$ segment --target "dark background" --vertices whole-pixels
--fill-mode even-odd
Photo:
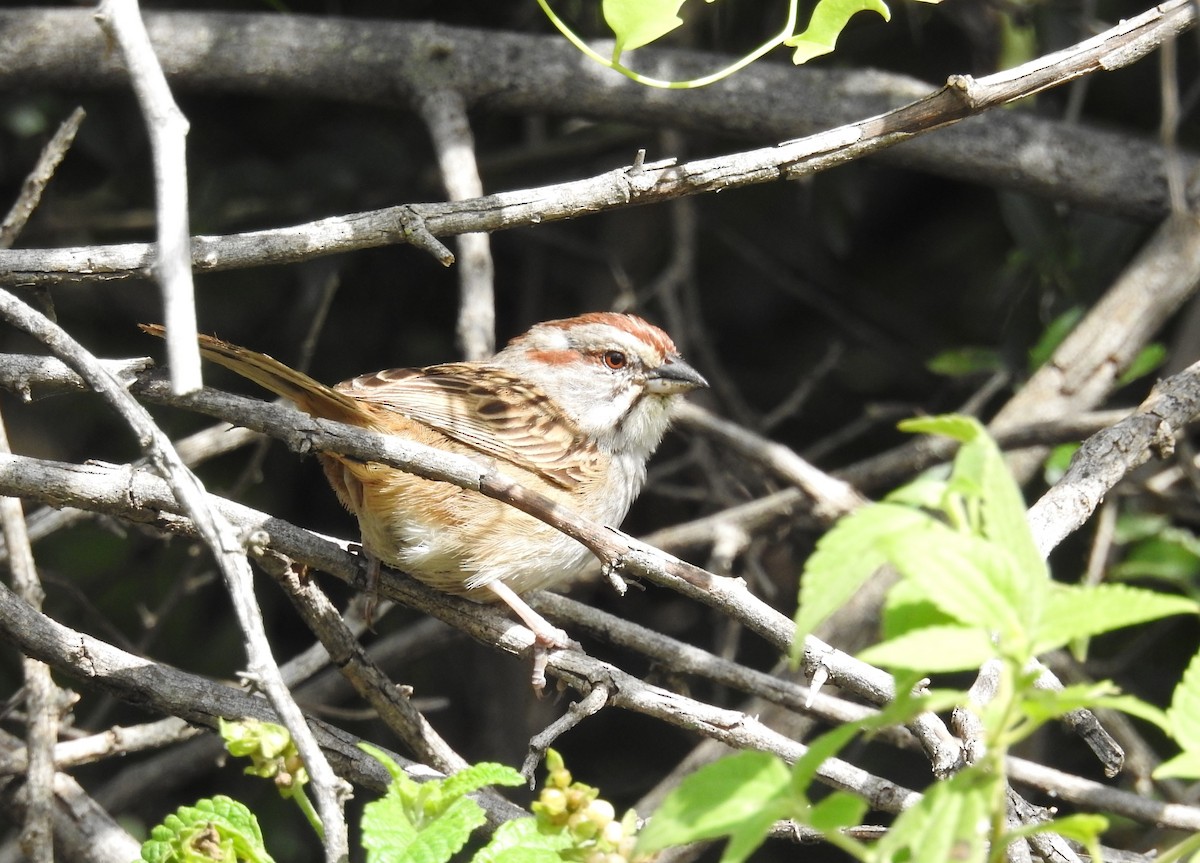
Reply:
[[[778,183],[494,234],[498,336],[501,342],[540,320],[620,306],[668,326],[686,355],[719,385],[695,400],[753,428],[805,382],[809,397],[765,433],[832,471],[902,442],[894,420],[917,413],[954,410],[983,384],[988,374],[952,378],[932,373],[925,364],[941,351],[975,345],[995,351],[1011,382],[985,403],[984,418],[1029,374],[1028,351],[1058,313],[1095,302],[1153,226],[1142,221],[864,160],[794,183]],[[177,90],[176,98],[191,124],[188,146],[193,234],[228,234],[397,204],[444,199],[428,134],[416,114],[397,108]],[[332,382],[374,368],[427,364],[456,358],[457,275],[414,247],[398,246],[289,265],[203,275],[196,278],[200,329],[293,362],[329,280],[339,285],[311,360],[314,377]],[[191,671],[231,679],[244,660],[228,601],[207,557],[184,542],[96,519],[35,548],[54,618]],[[130,92],[30,88],[0,92],[0,200],[14,200],[45,139],[77,103],[89,112],[78,138],[19,243],[28,248],[146,241],[153,238],[153,191],[149,149],[137,104]],[[1120,3],[996,4],[950,0],[937,7],[895,0],[890,24],[868,14],[853,19],[834,55],[814,61],[814,67],[881,68],[940,83],[951,73],[986,74],[998,67],[1005,15],[1033,26],[1039,54],[1076,41],[1142,7]],[[596,174],[629,163],[638,148],[683,159],[772,144],[775,138],[686,132],[573,116],[565,104],[561,111],[527,116],[472,108],[471,117],[486,191],[513,190]],[[520,764],[530,735],[560,713],[564,705],[532,698],[526,663],[448,634],[388,670],[434,706],[428,718],[465,758]],[[637,536],[762,494],[781,484],[692,434],[670,436],[624,529]],[[640,716],[607,710],[558,741],[570,767],[622,808],[633,804],[699,740]],[[127,461],[138,454],[132,437],[92,398],[71,395],[26,405],[7,395],[1,401],[15,452],[57,459]],[[212,492],[242,486],[239,499],[307,527],[348,537],[354,533],[312,459],[300,459],[276,444],[249,483],[241,483],[250,451],[219,458],[200,472]],[[162,317],[154,283],[67,284],[51,291],[59,322],[100,356],[161,355],[161,345],[137,333],[135,323]],[[239,765],[208,762],[197,777],[168,775],[122,812],[151,825],[176,805],[216,793],[231,793],[266,815],[268,846],[277,859],[318,859],[303,823],[263,783],[241,778]],[[652,587],[620,599],[604,586],[583,585],[573,594],[622,616],[767,669],[778,657],[751,635],[738,636],[713,612]],[[1148,633],[1115,635],[1094,645],[1104,674],[1161,705],[1197,644],[1194,623],[1166,622]],[[278,12],[432,20],[472,27],[551,33],[535,3],[347,2],[289,3]],[[1155,137],[1158,120],[1157,64],[1150,58],[1129,69],[1088,79],[1079,122]],[[794,609],[795,579],[816,535],[804,526],[783,523],[757,539],[734,569],[787,614]],[[726,3],[694,9],[701,20],[672,36],[673,44],[733,53],[748,50],[780,26],[782,3]],[[668,296],[651,293],[679,244],[672,225],[680,205],[694,210],[692,278]],[[259,592],[280,659],[312,641],[286,602],[265,578]],[[88,729],[149,718],[87,691],[74,721]],[[869,767],[918,787],[926,783],[924,763],[877,747],[864,755]],[[1063,766],[1095,777],[1081,743],[1045,731]],[[1086,536],[1070,541],[1053,561],[1059,578],[1077,578],[1086,555]],[[143,8],[269,12],[275,3],[143,3]],[[1062,118],[1070,95],[1064,87],[1014,109]],[[600,34],[590,3],[555,5],[582,33]],[[741,699],[702,681],[671,681],[698,697],[735,707]],[[637,658],[589,641],[585,647],[637,674],[656,673]],[[180,412],[154,411],[174,434],[201,428],[206,421]],[[355,718],[336,721],[366,738],[397,745],[378,724]],[[380,621],[376,639],[413,624],[420,616],[400,609]],[[1162,333],[1173,366],[1194,361],[1195,347]],[[1195,51],[1191,38],[1180,40],[1181,85],[1188,96]],[[78,772],[85,785],[101,788],[116,768],[110,764]],[[0,692],[15,692],[20,668],[6,651]],[[0,350],[32,350],[29,340],[0,327]],[[1149,388],[1145,378],[1113,401],[1135,405]],[[1196,132],[1190,112],[1180,133],[1187,146]],[[211,381],[250,391],[215,372]],[[789,64],[786,51],[759,62]],[[348,695],[341,708],[363,707]]]

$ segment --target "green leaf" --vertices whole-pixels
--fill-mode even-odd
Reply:
[[[957,622],[1000,633],[1005,640],[1023,636],[1026,622],[1022,616],[1019,578],[1015,574],[1015,562],[1007,550],[978,536],[959,532],[931,520],[920,529],[890,538],[889,557],[896,568],[919,588],[930,601]]]
[[[1018,706],[1022,713],[1035,724],[1041,724],[1082,708],[1118,710],[1147,721],[1168,732],[1169,722],[1165,713],[1158,708],[1133,696],[1119,694],[1115,685],[1108,681],[1073,685],[1057,690],[1032,689],[1026,691]]]
[[[632,50],[652,42],[681,25],[683,21],[677,14],[684,0],[603,0],[602,8],[605,20],[615,36],[613,61],[618,62],[623,51]]]
[[[861,729],[860,723],[854,722],[840,725],[820,735],[808,743],[805,752],[796,760],[791,769],[791,790],[798,800],[807,799],[808,790],[818,771],[825,762],[836,755]]]
[[[516,770],[503,764],[488,762],[480,762],[457,772],[441,781],[442,792],[450,798],[460,797],[491,785],[518,787],[526,784],[525,778]]]
[[[1004,364],[1000,353],[994,349],[981,347],[962,347],[941,352],[925,362],[927,369],[935,374],[953,378],[964,377],[984,372],[992,372],[1002,369]]]
[[[823,831],[832,831],[860,824],[869,807],[867,801],[848,792],[835,791],[812,807],[804,819],[810,826]]]
[[[795,657],[803,650],[803,639],[834,612],[848,601],[877,569],[886,562],[884,540],[895,534],[902,534],[934,521],[929,515],[905,506],[884,503],[865,506],[839,520],[818,542],[815,550],[806,563],[801,579],[798,608],[796,617],[797,635],[794,644]]]
[[[1039,654],[1062,646],[1073,640],[1177,614],[1195,614],[1200,611],[1200,605],[1187,598],[1141,589],[1122,584],[1102,584],[1093,586],[1055,585],[1048,595],[1045,612],[1035,631],[1035,653]]]
[[[986,858],[986,843],[991,801],[994,797],[994,784],[1000,780],[976,768],[967,768],[947,780],[934,783],[925,793],[920,802],[901,813],[888,832],[874,847],[875,860],[899,860],[908,859],[925,863],[982,863]]]
[[[907,433],[937,435],[948,437],[965,443],[978,437],[981,427],[975,418],[959,414],[942,414],[944,415],[915,417],[903,420],[896,425],[898,429]]]
[[[926,509],[932,512],[940,511],[944,506],[949,487],[945,479],[935,478],[928,473],[886,494],[883,499],[884,503],[899,504],[918,509]]]
[[[1010,69],[1029,61],[1038,56],[1038,43],[1037,30],[1032,24],[1018,25],[1014,19],[1015,15],[1003,14],[998,17],[1000,53],[996,66],[999,69]]]
[[[1085,310],[1082,306],[1075,306],[1056,317],[1047,327],[1038,341],[1029,352],[1029,372],[1035,371],[1047,362],[1058,347],[1074,328],[1082,318]]]
[[[1012,587],[1017,593],[1015,605],[1026,618],[1036,618],[1049,578],[1049,572],[1028,524],[1023,496],[998,447],[980,425],[978,437],[964,444],[958,457],[971,457],[977,468],[981,499],[980,503],[983,533],[987,539],[1008,551],[1015,561],[1016,584]]]
[[[1123,511],[1118,516],[1114,532],[1114,542],[1120,545],[1129,545],[1145,539],[1155,538],[1171,527],[1170,519],[1163,514],[1131,511]]]
[[[722,857],[722,863],[739,863],[762,843],[774,821],[790,814],[792,797],[789,793],[790,771],[780,759],[762,752],[744,751],[705,766],[687,777],[667,797],[637,838],[637,853],[648,853],[669,846],[730,835],[731,840]]]
[[[1053,447],[1043,463],[1043,477],[1046,485],[1054,485],[1065,475],[1075,454],[1081,446],[1077,443],[1066,443]]]
[[[1200,570],[1200,558],[1194,536],[1187,531],[1171,530],[1156,536],[1140,540],[1131,546],[1125,558],[1110,570],[1110,579],[1153,578],[1178,584],[1186,588],[1191,585]]]
[[[141,847],[141,859],[147,863],[213,863],[274,863],[264,846],[261,830],[253,813],[239,802],[223,795],[198,801],[194,806],[180,808],[151,830],[150,837]]]
[[[1044,822],[1028,824],[1005,833],[1002,840],[1005,847],[1016,840],[1043,833],[1054,833],[1064,838],[1084,845],[1094,861],[1103,859],[1099,845],[1100,836],[1108,829],[1108,819],[1103,816],[1093,814],[1079,813]]]
[[[370,743],[359,741],[358,747],[381,763],[385,768],[394,781],[399,780],[405,780],[412,781],[397,762],[384,750]]]
[[[446,779],[417,783],[384,751],[370,744],[360,743],[360,747],[382,763],[393,778],[384,797],[365,805],[362,821],[363,845],[367,852],[368,863],[445,863],[464,846],[471,833],[486,821],[485,813],[467,794],[492,784],[521,785],[524,781],[520,774],[506,766],[487,762],[470,766]]]
[[[361,821],[362,841],[369,863],[381,863],[392,860],[400,860],[416,840],[420,831],[410,815],[409,808],[393,784],[383,798],[366,804]]]
[[[852,16],[861,11],[875,11],[886,20],[890,20],[890,12],[883,0],[819,0],[814,10],[808,26],[803,32],[785,40],[785,45],[795,48],[793,55],[793,63],[798,65],[833,51],[838,37]]]
[[[1154,778],[1167,777],[1195,778],[1200,777],[1200,653],[1194,656],[1174,692],[1167,714],[1172,736],[1184,752],[1159,766],[1154,772]]]
[[[946,625],[928,627],[905,634],[869,647],[859,654],[859,658],[871,664],[892,668],[908,669],[924,673],[959,671],[975,669],[996,655],[996,648],[985,631],[977,627]]]
[[[1160,764],[1152,773],[1153,778],[1158,779],[1172,778],[1191,779],[1200,778],[1200,751],[1185,751]]]
[[[365,805],[362,821],[362,840],[368,863],[446,863],[464,846],[472,831],[486,822],[486,815],[478,804],[466,797],[458,798],[420,829],[416,830],[408,819],[408,812],[397,796],[390,793],[381,799]]]
[[[901,430],[943,435],[959,440],[962,444],[956,456],[949,488],[967,498],[977,498],[982,523],[980,527],[983,537],[1008,550],[1018,565],[1013,574],[1018,578],[1011,595],[1022,616],[1036,616],[1043,583],[1049,579],[1049,573],[1028,526],[1025,503],[1019,487],[1008,468],[1002,453],[980,422],[972,417],[952,414],[935,417],[914,419],[899,424]]]
[[[491,841],[472,857],[472,863],[562,863],[563,858],[558,852],[572,847],[574,841],[567,831],[549,833],[541,832],[534,818],[517,818],[503,823],[496,829]]]
[[[927,597],[922,589],[912,582],[902,579],[891,588],[886,596],[882,619],[882,639],[892,639],[907,632],[931,626],[953,624],[953,618],[943,612]]]
[[[1156,342],[1148,345],[1141,350],[1126,369],[1118,378],[1116,382],[1116,386],[1123,386],[1151,373],[1160,367],[1166,359],[1167,349],[1162,343]]]

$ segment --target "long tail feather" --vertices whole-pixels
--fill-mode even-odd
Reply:
[[[265,354],[235,345],[211,336],[198,334],[197,339],[202,356],[231,370],[270,391],[291,401],[304,411],[315,416],[357,425],[365,425],[364,421],[369,415],[358,401]],[[140,330],[160,338],[165,336],[165,328],[157,324],[139,324]]]

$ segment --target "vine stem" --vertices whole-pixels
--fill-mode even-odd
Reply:
[[[786,42],[794,34],[798,17],[798,0],[789,0],[788,15],[784,26],[779,33],[733,63],[717,71],[701,77],[684,81],[670,81],[646,76],[622,64],[618,60],[607,58],[595,51],[579,36],[551,9],[548,0],[537,0],[539,5],[552,23],[569,42],[586,56],[604,66],[614,70],[643,85],[663,89],[694,89],[706,86],[730,76]]]

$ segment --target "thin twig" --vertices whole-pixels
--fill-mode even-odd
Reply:
[[[465,101],[459,92],[439,87],[420,93],[416,100],[417,109],[429,130],[437,156],[444,187],[451,201],[476,199],[484,194],[475,154],[475,147]],[[488,233],[464,233],[458,237],[456,261],[459,269],[460,302],[457,334],[459,345],[467,360],[482,360],[495,353],[495,320],[494,269]]]
[[[348,853],[348,834],[341,804],[345,784],[333,773],[284,684],[271,653],[261,615],[253,594],[253,577],[241,543],[226,520],[209,507],[202,484],[183,463],[169,441],[142,406],[87,351],[58,326],[4,291],[0,291],[0,315],[18,328],[34,336],[71,367],[114,408],[133,431],[143,452],[163,477],[195,523],[224,575],[243,633],[251,671],[288,728],[309,771],[325,831],[327,863],[339,863]]]
[[[197,329],[192,276],[186,157],[186,140],[189,124],[175,102],[144,25],[136,0],[102,0],[95,16],[98,24],[119,47],[147,127],[151,145],[155,177],[157,237],[153,271],[160,284],[166,324],[173,390],[181,395],[201,387],[200,355],[190,335]]]
[[[69,149],[86,114],[81,107],[77,107],[60,125],[58,129],[44,147],[34,168],[26,178],[17,200],[0,224],[0,249],[11,248],[15,240],[40,202],[43,192]]]
[[[26,744],[27,757],[26,806],[20,841],[22,851],[30,863],[53,863],[53,847],[54,767],[53,750],[58,731],[56,688],[47,665],[29,657],[22,658],[26,710],[28,714]],[[22,504],[18,498],[3,496],[0,500],[0,519],[15,593],[35,610],[41,611],[44,593],[34,560],[26,528]],[[0,419],[0,453],[11,454],[4,422]]]
[[[314,581],[301,578],[288,560],[269,560],[261,553],[259,560],[284,591],[309,628],[325,647],[333,664],[376,711],[380,719],[423,761],[443,773],[452,773],[467,767],[467,762],[451,748],[412,704],[408,694],[401,691],[367,655],[329,599]]]
[[[1166,37],[1194,27],[1195,13],[1190,0],[1171,0],[1065,50],[983,79],[955,76],[943,87],[899,109],[771,147],[680,164],[671,160],[643,165],[637,172],[623,168],[577,182],[502,193],[445,204],[415,204],[364,213],[346,214],[298,226],[219,237],[193,237],[192,264],[198,272],[298,261],[345,251],[414,242],[433,249],[444,262],[454,257],[436,248],[436,237],[494,231],[571,218],[693,194],[806,176],[869,155],[971,116],[1093,73],[1126,67],[1159,46]],[[0,283],[42,283],[74,279],[129,278],[142,275],[155,259],[152,245],[128,244],[123,246],[0,251]]]
[[[165,709],[192,721],[214,726],[219,715],[273,716],[264,703],[233,689],[137,658],[8,602],[0,585],[0,620],[10,641],[68,673],[79,674],[79,657],[85,655],[94,680],[128,700]],[[23,496],[84,502],[131,518],[190,534],[194,527],[167,514],[178,507],[164,482],[148,473],[104,465],[72,466],[15,456],[0,460],[0,489]],[[586,692],[599,685],[613,686],[613,706],[634,710],[739,746],[757,748],[794,758],[802,749],[798,744],[769,732],[743,713],[715,708],[651,687],[612,666],[571,650],[551,653],[550,668]],[[1084,806],[1126,814],[1138,819],[1189,830],[1200,830],[1200,809],[1150,800],[1017,759],[1009,759],[1013,780],[1024,782]],[[509,622],[499,610],[441,594],[410,579],[384,578],[380,590],[399,601],[441,618],[482,641],[517,654],[532,645],[532,635]],[[274,550],[295,560],[357,584],[366,584],[361,560],[340,545],[243,506],[212,497],[213,504],[244,531],[267,530]],[[856,769],[837,761],[823,779],[841,787],[852,786],[888,812],[914,799]],[[333,745],[340,758],[352,754],[320,724],[323,745]],[[177,692],[203,692],[198,701],[175,699]]]

